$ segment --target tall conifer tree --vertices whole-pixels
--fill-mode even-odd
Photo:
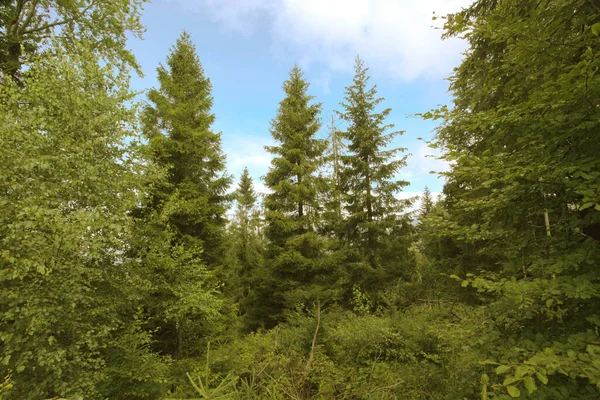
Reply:
[[[322,107],[319,103],[310,103],[313,98],[307,92],[309,85],[304,79],[300,68],[295,66],[291,71],[289,80],[285,81],[283,87],[287,96],[281,103],[276,117],[271,123],[271,134],[279,145],[266,147],[268,151],[275,156],[264,181],[271,192],[265,199],[267,230],[267,236],[275,246],[284,247],[288,239],[297,235],[314,231],[318,208],[317,197],[319,184],[316,172],[321,163],[326,146],[325,142],[315,137],[320,127],[319,115]]]
[[[231,261],[232,268],[226,283],[234,299],[238,303],[240,315],[245,315],[252,302],[250,298],[254,293],[252,289],[254,276],[262,265],[264,250],[264,242],[262,232],[262,223],[261,214],[257,204],[258,196],[254,189],[252,179],[246,167],[241,176],[235,195],[237,206],[233,221],[230,228],[232,248],[230,254],[234,255]]]
[[[327,140],[328,147],[326,151],[326,169],[327,187],[322,196],[322,204],[326,205],[323,215],[325,220],[324,224],[324,231],[334,237],[338,236],[343,220],[343,195],[341,181],[342,183],[342,166],[341,157],[346,153],[346,148],[343,137],[343,133],[336,124],[335,116],[332,116],[327,128],[329,132]]]
[[[402,209],[402,204],[395,195],[409,182],[396,179],[397,172],[406,164],[406,157],[398,157],[398,153],[403,152],[404,148],[386,149],[394,137],[401,133],[397,131],[388,132],[394,125],[384,123],[391,111],[390,107],[378,112],[376,108],[384,99],[377,96],[376,86],[368,87],[369,76],[362,60],[356,58],[355,73],[352,85],[346,88],[345,102],[342,103],[343,111],[339,112],[340,117],[348,124],[344,136],[348,143],[348,153],[341,157],[343,165],[342,180],[342,188],[345,195],[344,201],[347,218],[342,235],[357,253],[359,258],[365,261],[372,267],[377,267],[384,263],[391,261],[389,249],[396,246],[390,240],[398,240],[399,229],[403,231],[407,228],[405,218],[398,216]]]
[[[271,122],[271,134],[278,144],[266,148],[274,157],[265,179],[266,186],[273,191],[265,197],[266,236],[270,241],[269,255],[269,277],[276,281],[269,285],[266,281],[264,288],[275,288],[270,297],[272,303],[267,315],[271,321],[280,319],[282,310],[293,307],[298,303],[306,303],[327,298],[325,291],[326,282],[331,276],[326,270],[326,263],[323,257],[323,244],[316,231],[319,215],[318,194],[320,190],[320,179],[317,175],[318,168],[322,162],[326,145],[324,141],[315,137],[320,127],[319,115],[322,107],[319,103],[311,103],[312,97],[307,92],[309,85],[304,78],[299,67],[294,66],[283,86],[286,96],[281,102],[276,118]]]
[[[243,171],[235,195],[237,206],[235,217],[236,224],[239,231],[238,244],[239,246],[237,250],[239,259],[242,264],[246,264],[248,260],[248,254],[252,239],[253,234],[256,234],[257,225],[256,220],[258,217],[256,207],[258,197],[254,189],[252,179],[250,176],[247,166]]]
[[[165,179],[156,183],[150,190],[152,199],[144,211],[145,223],[140,245],[147,268],[153,272],[154,295],[147,306],[151,313],[152,329],[156,332],[155,349],[179,359],[194,355],[200,348],[220,304],[215,297],[212,271],[218,270],[224,258],[224,228],[228,197],[226,191],[232,179],[225,173],[225,157],[221,149],[221,136],[210,129],[215,118],[211,111],[212,104],[211,85],[201,66],[190,36],[184,32],[177,41],[167,59],[167,67],[161,66],[157,69],[160,88],[150,90],[148,97],[150,101],[143,114],[144,133],[148,140],[148,157],[166,172]]]
[[[236,260],[238,264],[238,274],[241,279],[242,286],[249,286],[248,281],[252,272],[260,265],[262,256],[261,223],[260,212],[257,206],[258,195],[255,192],[252,179],[247,168],[245,168],[240,178],[239,184],[235,194],[237,205],[233,226]]]
[[[176,229],[179,241],[189,246],[202,247],[202,259],[210,266],[216,266],[221,262],[223,253],[223,231],[226,220],[225,216],[229,199],[226,191],[232,179],[225,173],[225,156],[221,148],[221,135],[211,130],[215,117],[211,110],[213,103],[210,80],[206,77],[189,35],[185,31],[177,41],[167,59],[167,68],[161,65],[158,69],[160,88],[150,90],[148,97],[151,103],[146,107],[144,115],[144,132],[149,140],[150,155],[156,162],[167,167],[169,175],[169,186],[161,188],[156,194],[157,202],[169,200],[174,207],[169,220]]]

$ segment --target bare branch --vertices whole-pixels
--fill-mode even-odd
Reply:
[[[42,26],[25,31],[21,32],[21,35],[25,35],[49,29],[53,27],[63,25],[72,21],[76,19],[77,18],[71,18],[69,19],[46,24]]]
[[[12,34],[16,34],[18,30],[22,15],[21,13],[22,13],[24,6],[27,0],[19,0],[17,4],[17,7],[15,19],[13,23],[12,23],[7,31],[8,35]]]
[[[26,28],[30,24],[32,19],[35,14],[36,8],[37,8],[38,0],[34,0],[32,4],[26,19],[25,20],[21,26],[18,31],[23,32]]]

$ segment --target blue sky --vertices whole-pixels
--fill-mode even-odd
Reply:
[[[439,15],[458,10],[469,4],[470,0],[157,0],[145,6],[141,21],[148,28],[143,40],[131,39],[129,45],[140,63],[145,76],[132,78],[133,89],[143,90],[157,85],[155,68],[165,60],[170,48],[184,29],[191,35],[206,73],[213,85],[215,130],[222,132],[223,148],[227,155],[228,171],[238,178],[244,166],[248,166],[259,192],[265,191],[260,179],[268,170],[270,155],[262,148],[272,142],[268,127],[283,96],[281,86],[295,62],[299,64],[311,85],[309,90],[323,106],[323,121],[329,120],[343,98],[345,87],[352,82],[354,57],[359,54],[370,68],[371,83],[376,84],[380,95],[386,99],[382,106],[393,108],[388,121],[406,133],[396,139],[394,147],[406,147],[411,155],[399,176],[411,182],[402,197],[419,194],[426,184],[434,193],[441,190],[443,180],[428,172],[447,168],[443,162],[430,157],[433,153],[419,137],[427,140],[433,136],[434,123],[409,116],[450,102],[446,78],[459,61],[466,44],[456,40],[442,41],[433,25],[442,23],[431,19],[434,11]]]

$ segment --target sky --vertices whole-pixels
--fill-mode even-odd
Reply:
[[[459,63],[466,45],[458,39],[441,41],[441,19],[433,20],[434,11],[438,16],[469,6],[472,0],[155,0],[145,5],[141,20],[147,29],[143,39],[130,38],[129,46],[141,64],[144,76],[132,78],[133,90],[144,90],[157,86],[156,69],[160,63],[164,63],[169,51],[183,30],[188,32],[195,44],[202,65],[213,86],[215,123],[213,129],[222,133],[222,147],[227,156],[227,168],[237,181],[244,167],[248,167],[259,193],[267,191],[261,179],[267,172],[272,157],[263,148],[273,143],[269,130],[270,124],[284,95],[282,85],[294,64],[298,64],[310,84],[309,93],[322,103],[322,122],[330,121],[334,110],[339,110],[346,86],[351,85],[355,58],[359,54],[369,68],[370,83],[377,86],[378,94],[385,98],[380,108],[392,108],[388,121],[404,132],[390,146],[407,148],[408,165],[400,171],[398,177],[411,183],[399,196],[403,198],[419,195],[427,185],[434,194],[441,191],[444,179],[429,171],[445,171],[447,166],[426,143],[433,135],[436,124],[413,116],[451,102],[446,78]],[[325,126],[318,135],[327,137]]]

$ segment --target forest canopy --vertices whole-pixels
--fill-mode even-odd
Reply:
[[[0,6],[0,399],[483,399],[599,399],[600,390],[600,4],[595,0],[478,0],[462,11],[444,16],[443,37],[464,39],[467,46],[463,59],[448,78],[451,103],[419,115],[438,124],[431,145],[449,165],[442,194],[436,198],[427,187],[416,205],[401,195],[407,184],[407,148],[394,146],[404,133],[388,121],[392,111],[371,79],[367,63],[358,57],[334,115],[342,124],[327,124],[321,104],[300,66],[292,65],[270,123],[269,168],[263,180],[269,194],[260,195],[248,167],[237,177],[228,172],[222,134],[215,129],[213,87],[190,34],[183,31],[157,69],[157,84],[140,97],[129,85],[139,66],[126,38],[142,35],[142,0],[6,0]]]

